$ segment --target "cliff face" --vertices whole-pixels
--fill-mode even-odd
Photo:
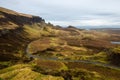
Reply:
[[[20,13],[18,13],[14,11],[3,8],[0,7],[0,29],[15,29],[16,28],[24,25],[27,24],[31,25],[35,23],[39,23],[43,21],[44,23],[44,19],[42,19],[42,18],[38,16],[34,16]]]
[[[4,15],[6,17],[4,18],[0,18],[0,21],[3,22],[3,21],[8,22],[10,21],[18,25],[30,24],[34,23],[38,23],[45,20],[43,20],[43,19],[37,16],[32,16],[30,17],[19,15],[10,14],[3,12],[0,11],[0,13]]]
[[[35,33],[34,32],[37,32],[34,30],[36,30],[40,31],[38,30],[43,26],[40,26],[44,23],[45,24],[44,18],[43,20],[41,17],[30,15],[20,13],[0,7],[0,61],[4,61],[8,60],[8,61],[10,60],[19,59],[21,55],[21,53],[24,53],[24,49],[27,44],[32,39],[29,39],[28,34],[30,34],[34,36]],[[37,34],[39,35],[39,33],[36,33]],[[25,27],[26,25],[27,27],[27,28]],[[36,28],[37,26],[37,30]]]

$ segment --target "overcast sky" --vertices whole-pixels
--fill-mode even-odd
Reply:
[[[7,8],[20,12],[30,14],[37,15],[43,18],[48,22],[50,22],[56,25],[67,26],[67,25],[80,26],[118,26],[116,27],[120,26],[120,0],[0,0],[0,6],[3,7]]]

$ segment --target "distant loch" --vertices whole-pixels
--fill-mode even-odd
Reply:
[[[120,44],[120,42],[115,41],[111,41],[112,44]]]

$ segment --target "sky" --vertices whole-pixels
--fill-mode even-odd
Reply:
[[[49,22],[55,25],[66,26],[70,25],[77,26],[93,26],[97,27],[108,26],[116,27],[120,28],[120,0],[0,0],[0,7],[3,7],[14,10],[18,12],[29,14],[36,15],[41,17],[47,21],[45,22]]]

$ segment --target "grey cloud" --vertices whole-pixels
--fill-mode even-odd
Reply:
[[[91,22],[96,20],[97,21],[101,21],[101,22],[103,26],[103,22],[107,22],[105,24],[114,23],[115,25],[115,21],[117,26],[120,21],[120,8],[119,10],[120,4],[120,0],[23,0],[25,1],[19,0],[0,0],[0,6],[15,10],[19,12],[21,12],[29,14],[38,15],[42,17],[47,21],[51,21],[57,23],[57,21],[59,25],[64,25],[64,23],[76,25],[78,25],[78,26],[82,24],[87,25],[87,21]],[[97,25],[99,22],[96,22],[96,26]],[[79,22],[74,22],[77,21]],[[91,25],[93,24],[92,22]]]

